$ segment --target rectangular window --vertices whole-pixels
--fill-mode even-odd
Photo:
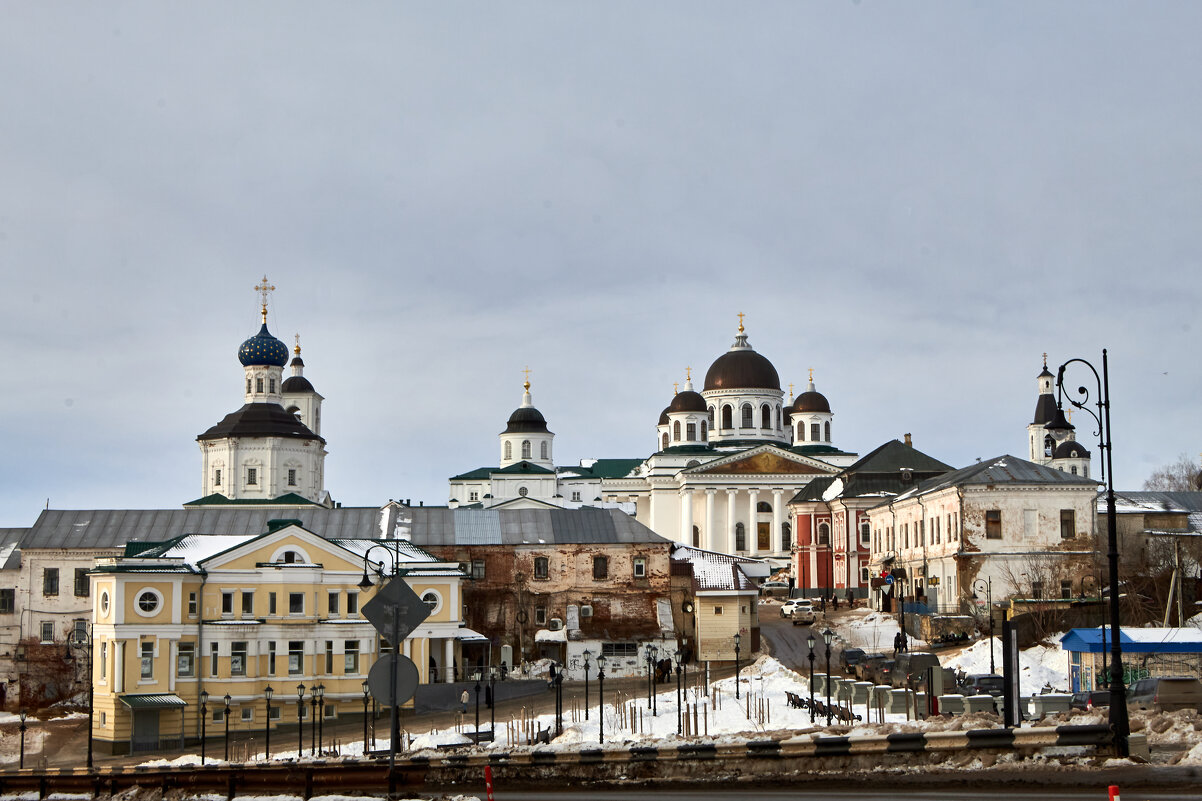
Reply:
[[[696,441],[697,435],[697,428],[695,423],[686,423],[686,441]]]
[[[723,613],[723,606],[714,606],[714,616],[721,616]]]
[[[276,383],[274,378],[270,378],[268,384],[270,393],[275,393],[275,383]]]
[[[570,499],[574,502],[581,502],[581,491],[573,491]]]
[[[471,578],[474,580],[484,580],[486,574],[485,569],[486,567],[484,559],[473,559],[471,565]]]
[[[1062,580],[1060,583],[1060,595],[1061,599],[1070,599],[1072,596],[1072,584],[1071,580]]]
[[[303,647],[303,641],[289,641],[288,666],[289,675],[298,675],[303,673],[303,658],[304,654]]]
[[[108,652],[108,641],[101,642],[100,657],[100,677],[102,681],[107,680]]]
[[[1061,535],[1062,539],[1070,539],[1074,538],[1076,534],[1075,527],[1075,510],[1071,509],[1062,509],[1060,512],[1060,519]]]
[[[547,617],[547,611],[545,606],[536,606],[535,611],[534,620],[535,624],[541,626],[546,625]]]
[[[41,642],[46,643],[50,643],[54,641],[54,623],[51,621],[43,621],[40,626],[41,630]]]
[[[86,638],[87,632],[87,625],[85,619],[75,619],[73,622],[73,628],[74,636],[81,641]]]
[[[177,657],[177,676],[184,678],[195,677],[195,643],[181,643],[178,644]]]
[[[633,561],[633,574],[635,578],[646,578],[646,557],[635,557]]]
[[[253,591],[242,591],[241,596],[241,611],[244,616],[253,616]]]
[[[196,592],[190,592],[188,596],[188,615],[191,617],[195,617],[198,612],[198,598]]]
[[[145,679],[152,679],[154,662],[153,660],[154,642],[145,641],[140,643],[140,678]]]
[[[275,592],[269,592],[268,597],[269,615],[273,615],[277,614],[277,596]]]
[[[254,716],[254,710],[250,707],[242,707],[240,710],[240,717],[242,722],[253,722]]]
[[[926,543],[925,520],[919,520],[917,523],[917,529],[918,545],[923,547]]]
[[[624,642],[619,643],[602,643],[602,654],[608,658],[638,658],[638,646],[636,643]]]
[[[358,614],[358,593],[354,592],[347,592],[347,612],[348,616],[354,616]]]
[[[5,588],[0,590],[0,614],[10,614],[15,612],[15,588]]]
[[[304,614],[304,593],[298,592],[289,593],[289,614]]]
[[[296,469],[291,468],[287,470],[287,480],[288,486],[296,486]]]
[[[1002,539],[1001,518],[1001,514],[1000,510],[987,510],[985,514],[986,534],[986,539]]]
[[[1032,597],[1035,599],[1042,599],[1044,596],[1044,585],[1042,581],[1032,581]]]
[[[325,719],[332,719],[336,718],[336,706],[333,704],[325,704],[323,708],[323,714]]]
[[[606,556],[595,556],[593,559],[593,576],[594,580],[603,580],[608,578],[608,561]]]
[[[469,491],[469,502],[479,502],[479,491]]]
[[[218,723],[222,723],[225,719],[225,709],[222,707],[218,707],[213,710],[212,717],[213,722]]]
[[[246,676],[247,641],[236,641],[231,644],[230,674],[233,676]]]
[[[276,675],[276,641],[268,641],[268,675]]]
[[[214,473],[214,484],[217,488],[221,486],[222,478],[222,473],[221,469],[216,469]]]
[[[257,485],[257,468],[247,468],[247,485]]]
[[[275,721],[280,721],[282,714],[282,706],[274,705],[270,707],[270,720]]]
[[[546,557],[535,557],[534,562],[534,578],[538,580],[546,580],[549,576],[549,559]]]
[[[88,568],[75,568],[74,573],[74,595],[77,597],[88,597],[90,590],[90,582],[88,576]]]
[[[232,615],[233,611],[233,599],[234,595],[233,591],[222,591],[221,613],[224,615]]]
[[[339,612],[339,591],[328,591],[328,614],[331,616],[336,616]]]
[[[46,596],[57,596],[59,591],[59,568],[45,568],[43,572],[43,594]]]
[[[870,582],[869,567],[861,567],[861,574],[860,579],[862,584],[866,585]]]
[[[334,645],[333,641],[325,641],[325,668],[324,672],[328,675],[333,673],[334,659]]]
[[[386,638],[380,637],[378,651],[381,656],[392,653],[392,647],[390,642]]]
[[[219,664],[219,646],[217,642],[212,642],[210,645],[210,675],[215,678],[218,674]]]
[[[359,640],[348,640],[344,642],[344,674],[357,674],[359,671]]]
[[[255,377],[255,391],[262,394],[264,385],[262,377]]]
[[[871,525],[867,520],[861,523],[860,534],[861,543],[868,546],[871,542]]]

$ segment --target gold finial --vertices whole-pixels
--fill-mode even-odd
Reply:
[[[531,385],[529,379],[530,374],[531,370],[528,366],[523,370],[525,376],[525,380],[523,385],[525,390],[528,391]]]
[[[260,284],[256,285],[254,289],[261,294],[261,311],[263,324],[265,325],[267,320],[267,312],[268,294],[276,289],[273,285],[269,285],[266,275],[264,275]]]
[[[1043,366],[1046,371],[1047,365],[1047,359],[1048,355],[1045,351],[1042,355],[1043,357]]]
[[[691,367],[687,366],[686,367],[686,379],[687,381],[691,381]]]
[[[299,356],[301,352],[301,348],[299,342],[299,333],[294,335],[295,342],[294,351],[295,356]]]
[[[813,376],[814,368],[810,367],[809,369],[808,367],[809,379],[808,377],[809,383],[813,383]]]
[[[743,319],[745,316],[745,314],[741,312],[737,314],[739,321],[739,326],[738,331],[740,334],[744,333]]]
[[[790,402],[792,402],[794,398],[794,384],[790,383],[789,386],[789,392]]]
[[[679,390],[679,383],[674,381],[673,385],[674,389],[674,395],[678,394]]]

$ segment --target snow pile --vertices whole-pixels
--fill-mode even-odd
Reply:
[[[1068,673],[1068,653],[1057,645],[1051,646],[1038,645],[1020,652],[1020,690],[1024,696],[1039,693],[1049,687],[1056,692],[1068,692],[1070,687]],[[990,670],[990,651],[992,647],[995,673],[1001,674],[1002,670],[1002,649],[1000,637],[983,639],[955,655],[942,658],[940,663],[943,667],[961,671],[966,674],[988,674]]]
[[[411,746],[414,750],[437,748],[441,746],[472,744],[472,740],[466,735],[452,731],[433,731],[414,737]]]

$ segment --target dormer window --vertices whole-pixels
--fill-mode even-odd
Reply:
[[[282,561],[285,563],[297,563],[297,553],[294,551],[285,551],[282,556]]]

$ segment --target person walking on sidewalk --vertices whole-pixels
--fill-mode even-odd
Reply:
[[[460,697],[461,705],[461,711],[465,714],[468,710],[469,697],[469,692],[465,689]]]

